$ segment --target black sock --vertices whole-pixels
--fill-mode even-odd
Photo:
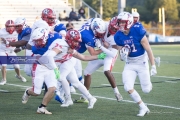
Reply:
[[[29,97],[30,95],[28,93],[28,89],[26,92],[26,93]]]
[[[39,108],[43,107],[47,107],[43,104],[42,103],[39,107]]]

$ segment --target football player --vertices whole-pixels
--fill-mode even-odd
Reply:
[[[117,45],[120,46],[120,52],[121,56],[127,56],[121,59],[125,60],[125,64],[124,69],[122,75],[122,79],[124,86],[125,91],[127,91],[134,102],[138,104],[140,109],[138,114],[136,115],[139,116],[143,116],[151,111],[148,108],[142,100],[139,94],[134,88],[134,84],[137,76],[139,77],[141,88],[144,93],[149,93],[152,89],[152,84],[150,78],[150,74],[151,73],[152,76],[157,74],[156,66],[155,63],[153,53],[149,44],[148,40],[146,36],[146,31],[142,25],[142,24],[137,25],[132,23],[134,23],[134,22],[132,14],[131,14],[127,12],[122,12],[118,15],[117,20],[118,18],[117,23],[119,26],[119,31],[115,34],[114,39]],[[149,66],[147,56],[148,55],[151,65],[151,69],[150,73],[149,72]],[[144,54],[146,50],[147,54]],[[123,49],[128,49],[126,50]]]
[[[0,46],[0,56],[16,56],[16,55],[15,51],[14,53],[15,47],[11,46],[10,42],[11,43],[13,44],[18,41],[18,34],[15,30],[15,25],[13,20],[7,20],[5,24],[5,28],[1,29],[0,32],[0,39],[2,40]],[[6,79],[6,68],[7,64],[2,64],[1,66],[2,78],[2,82],[1,80],[0,85],[2,85],[6,84],[7,80]],[[20,73],[20,66],[18,64],[14,64],[14,67],[16,74],[15,76],[23,82],[26,82],[26,80]]]

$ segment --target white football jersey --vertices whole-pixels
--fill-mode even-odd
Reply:
[[[67,51],[68,53],[69,46],[65,40],[66,39],[58,39],[54,41],[53,42],[49,47],[49,49],[51,49],[56,48],[60,50],[61,52],[54,57],[54,59],[57,63],[58,62],[62,63],[72,58],[72,54],[68,54]]]
[[[107,23],[106,21],[106,29],[107,27],[106,32],[104,38],[104,40],[110,44],[109,48],[111,48],[112,45],[116,45],[115,41],[114,40],[114,35],[108,35],[108,28],[109,22]]]
[[[3,38],[9,42],[14,42],[18,41],[18,34],[15,30],[12,34],[9,34],[6,30],[6,28],[4,28],[0,30],[0,38]],[[17,47],[8,46],[1,41],[0,46],[0,51],[10,51],[8,52],[13,51],[15,51],[13,50]]]

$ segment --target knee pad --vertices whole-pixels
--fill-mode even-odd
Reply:
[[[152,85],[150,85],[148,86],[143,88],[142,91],[145,93],[149,93],[152,89]]]
[[[88,70],[85,69],[84,71],[84,75],[87,76],[87,75],[91,75]]]
[[[14,64],[14,68],[17,69],[21,68],[20,67],[19,64]]]
[[[40,89],[36,88],[38,89],[34,88],[34,93],[38,95],[42,94],[41,93],[41,89],[42,91],[41,87]]]
[[[127,93],[129,90],[135,89],[133,87],[127,84],[124,84],[124,89]]]

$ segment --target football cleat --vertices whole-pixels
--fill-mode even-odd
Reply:
[[[116,93],[115,96],[118,102],[122,101],[123,99],[122,95],[119,93],[120,94]]]
[[[28,96],[26,92],[29,88],[27,88],[24,93],[22,97],[22,103],[25,104],[26,104],[30,96]]]
[[[24,82],[28,81],[22,76],[20,75],[19,77],[16,73],[15,77],[23,82]]]
[[[89,99],[88,109],[93,109],[95,102],[96,104],[97,99],[95,97],[91,97],[93,98]]]
[[[65,103],[62,104],[61,107],[67,107],[74,104],[73,103],[73,102],[71,98],[67,98],[65,102]]]
[[[7,81],[2,79],[2,82],[1,80],[0,85],[5,85]]]
[[[140,108],[139,112],[140,113],[136,115],[142,117],[145,115],[150,113],[150,111],[147,106],[143,108]]]
[[[40,114],[46,114],[51,115],[52,113],[48,111],[45,107],[44,107],[39,108],[38,106],[37,113]]]
[[[88,105],[89,101],[88,100],[82,97],[79,98],[81,99],[75,100],[74,99],[74,103],[87,103]]]

